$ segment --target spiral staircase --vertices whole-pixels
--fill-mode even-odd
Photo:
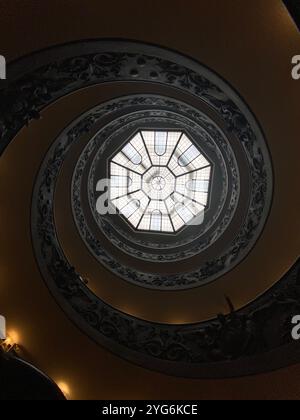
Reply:
[[[300,34],[282,1],[263,2],[258,0],[241,5],[233,0],[204,2],[158,1],[114,5],[91,2],[84,9],[78,0],[63,3],[55,0],[41,6],[30,0],[19,8],[8,2],[1,7],[1,32],[10,31],[10,36],[3,40],[3,54],[8,59],[7,78],[0,86],[0,167],[1,215],[0,312],[6,316],[8,333],[17,331],[20,357],[36,365],[58,384],[67,384],[69,399],[207,398],[300,398],[296,385],[300,372],[300,344],[291,337],[291,318],[300,313],[299,130],[299,85],[291,77],[291,58],[299,49]],[[174,218],[162,216],[161,203],[155,204],[148,218],[130,219],[133,213],[120,212],[109,192],[106,208],[118,210],[99,214],[96,201],[108,190],[97,188],[99,180],[116,178],[119,199],[125,191],[120,179],[129,177],[126,192],[139,206],[146,197],[147,209],[159,192],[162,203],[195,181],[195,172],[206,190],[192,199],[199,206],[189,219],[182,216],[178,229],[173,226],[180,214],[172,208]],[[192,147],[199,164],[192,160],[180,165],[187,147]],[[166,149],[162,154],[153,145],[162,132]],[[165,177],[172,180],[173,190],[163,195]],[[29,24],[27,34],[20,43],[22,29]],[[135,156],[125,154],[128,147],[135,150]],[[144,182],[133,192],[133,182]],[[14,28],[9,27],[11,14],[15,20]],[[184,136],[187,146],[180,145]],[[164,153],[170,154],[163,164]]]

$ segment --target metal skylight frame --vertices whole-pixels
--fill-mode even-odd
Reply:
[[[183,131],[159,130],[141,130],[133,136],[111,160],[109,164],[111,184],[110,189],[110,201],[130,224],[135,229],[141,231],[167,233],[172,233],[176,232],[186,225],[192,223],[195,218],[202,214],[202,219],[198,217],[198,221],[203,219],[208,200],[212,168],[211,164],[203,154]]]

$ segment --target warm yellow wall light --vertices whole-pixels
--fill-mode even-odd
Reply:
[[[61,381],[60,381],[56,383],[58,384],[57,385],[60,389],[64,395],[66,399],[69,399],[70,397],[70,388],[65,382]]]
[[[9,330],[7,334],[7,339],[11,339],[9,340],[14,344],[19,344],[20,340],[19,334],[14,330]]]

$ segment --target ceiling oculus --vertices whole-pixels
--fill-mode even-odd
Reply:
[[[134,135],[110,161],[110,199],[112,203],[129,223],[137,230],[169,233],[176,232],[188,224],[199,225],[203,222],[205,209],[207,205],[211,171],[211,164],[201,152],[192,142],[185,133],[180,131],[144,130]]]

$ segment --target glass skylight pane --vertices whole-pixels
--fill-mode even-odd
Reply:
[[[187,180],[186,187],[187,189],[192,191],[201,192],[207,192],[209,187],[209,180],[193,179],[188,181]]]
[[[168,132],[167,141],[167,145],[166,150],[163,156],[161,156],[160,160],[160,164],[163,165],[167,165],[173,153],[176,146],[177,145],[182,134],[181,132],[174,132],[170,131]]]
[[[142,218],[140,223],[139,224],[138,229],[141,230],[145,230],[149,231],[150,229],[151,216],[148,214],[144,214]]]
[[[205,210],[205,206],[202,205],[191,200],[189,201],[191,202],[185,202],[185,206],[192,212],[194,216],[198,214],[203,212]]]
[[[131,193],[133,192],[141,189],[141,185],[142,179],[140,175],[132,172],[130,172],[130,177],[129,175],[130,181],[130,183],[128,187],[128,192]]]
[[[118,197],[114,199],[112,199],[112,203],[116,206],[119,211],[125,206],[128,204],[131,199],[130,198],[128,195],[123,195],[122,197]]]
[[[140,153],[131,145],[133,144],[127,144],[122,150],[122,151],[129,160],[136,165],[139,165],[142,161],[142,157]]]
[[[150,157],[153,165],[167,165],[170,159],[179,140],[182,135],[182,132],[168,131],[166,132],[158,131],[158,137],[155,131],[149,131],[142,131],[141,133],[147,148]]]
[[[118,165],[112,162],[110,168],[110,173],[111,179],[114,176],[120,176],[125,177],[129,175],[129,173],[128,169]]]
[[[176,191],[181,194],[194,200],[203,205],[207,205],[207,199],[208,195],[210,174],[211,168],[207,167],[202,169],[195,171],[189,173],[181,176],[176,179]]]
[[[124,187],[129,188],[129,187],[132,183],[132,182],[131,178],[127,176],[117,175],[112,175],[110,180],[110,184],[112,188],[115,187]]]
[[[175,230],[176,231],[183,227],[185,224],[184,220],[177,214],[179,213],[174,213],[176,214],[171,215],[172,222]]]
[[[117,163],[120,166],[128,170],[130,170],[136,173],[142,174],[146,172],[150,168],[151,164],[149,157],[142,138],[140,134],[137,134],[130,142],[126,144],[123,148],[113,159],[113,163]]]
[[[174,230],[171,222],[170,219],[169,215],[164,215],[166,216],[162,216],[162,232],[173,232]]]
[[[180,166],[186,166],[189,164],[194,160],[200,155],[200,151],[193,145],[192,145],[178,158],[178,162]]]
[[[154,211],[153,211],[151,215],[151,219],[150,230],[157,231],[161,231],[162,229],[162,215],[160,211],[156,210]]]
[[[145,191],[140,190],[131,194],[130,195],[131,199],[138,200],[140,203],[140,209],[144,211],[148,207],[150,200],[148,196],[143,192]]]
[[[152,165],[160,165],[161,157],[160,155],[156,153],[156,145],[155,147],[156,142],[156,138],[155,131],[142,131],[142,137],[144,140],[148,155],[149,155],[151,162]]]
[[[193,217],[193,213],[185,206],[177,206],[176,209],[178,214],[182,219],[185,222],[183,223],[188,223]]]
[[[167,132],[161,132],[159,131],[155,133],[155,151],[157,155],[161,156],[166,152],[167,140]]]
[[[139,208],[140,204],[138,200],[131,200],[131,201],[127,203],[124,207],[120,209],[120,212],[127,218],[128,218]]]
[[[139,133],[135,135],[135,136],[131,141],[131,143],[142,157],[142,164],[145,169],[148,169],[152,164],[149,158],[149,154],[147,149],[146,148],[143,138],[140,133]]]
[[[142,213],[141,209],[137,209],[132,215],[128,217],[128,220],[136,229],[143,215],[143,211]]]
[[[192,144],[185,134],[183,134],[180,139],[176,147],[168,165],[168,166],[171,170],[176,176],[186,173],[187,171],[185,167],[179,165],[178,161],[179,159],[187,150]]]

